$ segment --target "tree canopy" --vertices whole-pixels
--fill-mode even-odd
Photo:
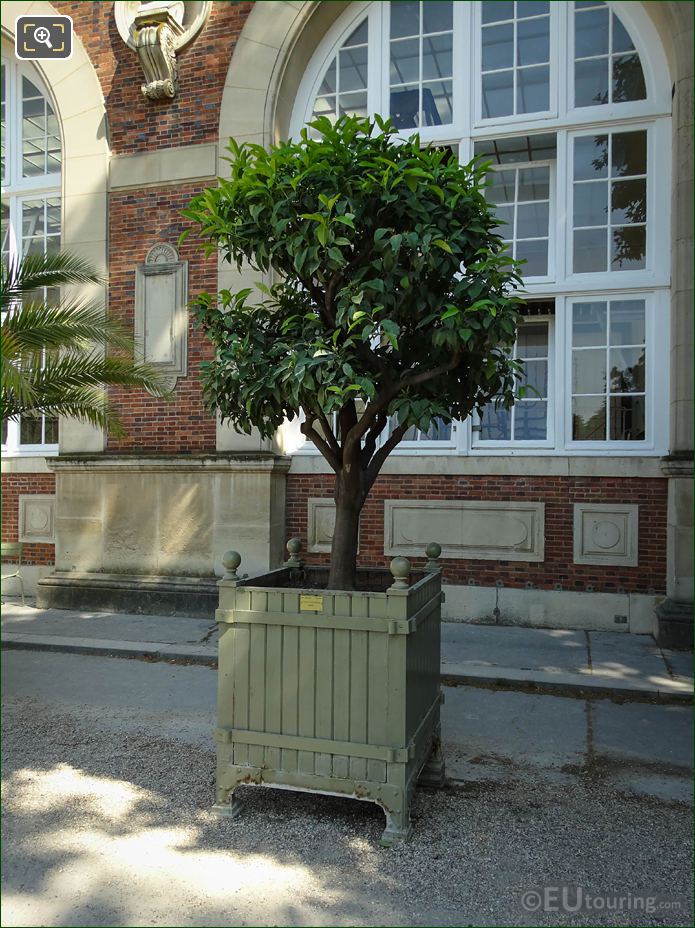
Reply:
[[[209,404],[242,433],[255,428],[268,437],[286,420],[302,415],[302,432],[314,442],[337,475],[338,527],[342,497],[349,495],[360,508],[385,459],[412,425],[426,431],[433,421],[462,420],[492,399],[508,407],[513,401],[520,367],[510,357],[519,318],[518,268],[505,251],[493,212],[484,195],[486,164],[461,165],[449,147],[423,146],[417,134],[401,139],[387,121],[345,116],[334,123],[320,117],[294,141],[283,142],[267,150],[260,145],[229,141],[231,176],[197,196],[184,212],[205,240],[208,254],[218,250],[240,270],[247,265],[274,281],[268,286],[198,295],[196,315],[214,345],[214,359],[203,367],[204,387]]]

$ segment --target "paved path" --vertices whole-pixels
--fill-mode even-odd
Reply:
[[[529,685],[544,691],[586,691],[598,694],[619,694],[627,698],[691,702],[693,689],[692,654],[660,649],[651,637],[628,634],[444,623],[442,639],[442,675],[449,682],[517,688]],[[2,631],[3,647],[182,661],[212,665],[216,662],[217,629],[214,622],[175,616],[158,616],[42,610],[9,602],[3,606]]]
[[[517,925],[681,925],[689,922],[692,863],[691,797],[692,709],[683,706],[562,697],[466,686],[446,687],[443,724],[449,789],[416,792],[413,841],[388,851],[378,847],[384,816],[376,806],[351,800],[248,788],[242,791],[243,815],[233,822],[213,819],[215,670],[206,666],[186,666],[74,654],[10,650],[3,653],[4,926],[402,925],[406,926]],[[551,902],[563,888],[605,898],[654,898],[653,911],[628,908],[569,911]],[[545,912],[523,906],[535,890],[551,894]]]

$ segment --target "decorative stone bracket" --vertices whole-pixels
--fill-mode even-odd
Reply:
[[[146,81],[141,87],[143,95],[152,100],[172,98],[176,95],[178,76],[177,52],[195,38],[209,15],[212,4],[208,2],[183,2],[179,0],[150,0],[150,2],[116,2],[114,8],[117,27],[121,38],[137,53]]]

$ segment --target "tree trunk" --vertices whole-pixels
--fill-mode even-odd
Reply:
[[[362,472],[357,468],[353,472],[342,470],[336,476],[334,499],[336,503],[336,519],[331,551],[331,560],[328,584],[328,589],[347,590],[356,590],[356,559],[357,555],[360,515],[367,494],[362,487]]]

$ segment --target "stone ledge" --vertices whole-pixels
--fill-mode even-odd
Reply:
[[[91,455],[62,455],[46,460],[49,470],[59,472],[84,472],[89,470],[103,473],[131,471],[144,473],[163,472],[203,472],[210,473],[288,471],[291,463],[290,457],[266,453],[233,453],[232,454],[144,456],[95,454]]]

